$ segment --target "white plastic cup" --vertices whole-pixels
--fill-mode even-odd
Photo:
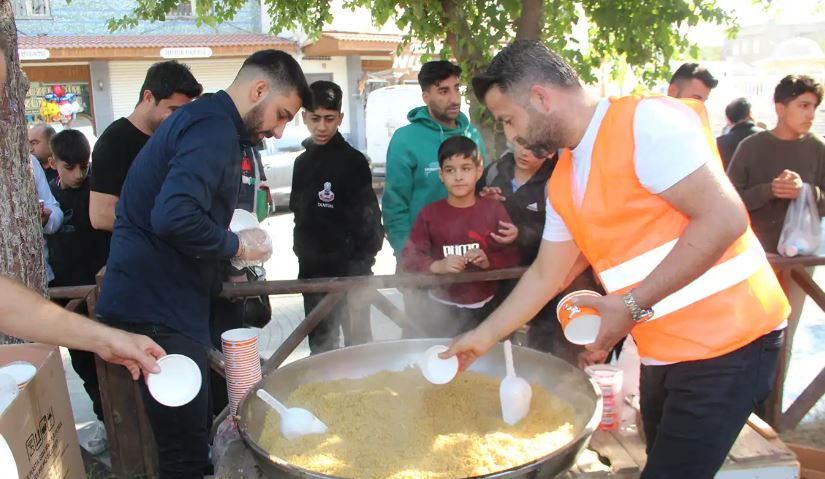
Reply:
[[[603,412],[599,428],[601,430],[616,430],[620,428],[621,422],[621,417],[624,401],[624,395],[622,389],[623,377],[623,373],[620,368],[609,365],[600,364],[585,367],[585,370],[597,384],[602,392],[603,400]]]
[[[419,359],[418,364],[421,371],[425,378],[431,383],[439,385],[448,383],[457,375],[459,367],[458,357],[453,356],[446,360],[439,358],[439,354],[448,350],[447,346],[441,345],[437,345],[431,347],[425,351]]]

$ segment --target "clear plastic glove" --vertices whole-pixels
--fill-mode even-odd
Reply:
[[[252,266],[260,264],[268,260],[272,253],[272,244],[271,239],[267,232],[261,229],[258,228],[239,231],[237,234],[240,245],[238,255],[231,259],[231,264],[236,268],[240,268]]]

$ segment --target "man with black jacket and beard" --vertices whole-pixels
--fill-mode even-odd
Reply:
[[[372,178],[368,163],[364,155],[347,143],[338,130],[343,118],[341,111],[342,91],[338,85],[329,81],[317,81],[310,85],[313,97],[313,105],[307,107],[303,113],[304,121],[310,132],[310,138],[303,143],[306,149],[295,161],[289,207],[294,214],[294,251],[299,261],[299,279],[369,275],[377,253],[381,248],[384,234],[378,202],[372,187]],[[340,345],[340,329],[343,325],[345,345],[351,344],[350,311],[346,300],[342,300],[309,335],[310,353],[315,354],[335,349]],[[304,293],[305,314],[309,314],[324,295]],[[359,318],[364,322],[368,323],[368,318]]]

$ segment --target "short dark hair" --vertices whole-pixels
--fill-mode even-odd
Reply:
[[[461,67],[446,60],[437,60],[424,63],[421,68],[418,75],[418,81],[422,91],[426,91],[432,86],[450,77],[455,76],[460,77],[462,72]]]
[[[735,124],[749,117],[751,112],[751,104],[746,98],[742,97],[734,100],[727,105],[725,109],[725,115],[730,122]]]
[[[817,107],[821,104],[823,97],[823,85],[817,82],[814,78],[804,75],[788,75],[781,80],[774,90],[774,103],[782,103],[786,105],[801,95],[807,93],[813,93],[817,99]]]
[[[696,63],[689,62],[681,65],[674,73],[671,78],[670,83],[672,84],[680,81],[696,79],[700,80],[707,88],[712,89],[718,85],[718,80],[711,74],[707,68]]]
[[[441,143],[438,152],[439,167],[443,166],[444,161],[456,155],[467,158],[471,158],[476,165],[480,165],[479,154],[479,149],[476,143],[471,138],[459,135],[450,137]]]
[[[140,91],[138,104],[142,101],[144,92],[148,90],[152,93],[156,105],[162,100],[170,98],[173,94],[178,93],[182,94],[191,99],[200,96],[203,90],[202,86],[195,78],[187,65],[178,62],[174,60],[159,62],[152,65],[147,72],[145,79]]]
[[[31,127],[34,128],[42,128],[42,132],[45,139],[47,143],[50,142],[51,138],[55,135],[56,131],[52,126],[47,123],[40,123]]]
[[[312,104],[312,95],[303,72],[296,59],[284,51],[269,49],[255,52],[244,61],[241,70],[248,68],[256,68],[266,73],[270,80],[274,83],[273,88],[286,93],[295,89],[304,106]]]
[[[528,84],[549,84],[564,88],[581,88],[578,76],[571,66],[560,56],[538,41],[534,40],[520,39],[507,46],[496,55],[484,72],[475,76],[472,81],[473,89],[477,98],[482,102],[488,91],[495,85],[505,93],[517,86]]]
[[[313,100],[311,104],[306,106],[307,111],[313,111],[319,108],[323,108],[328,110],[341,111],[343,94],[340,86],[333,82],[324,80],[320,80],[312,83],[309,87],[312,93]]]
[[[50,145],[52,156],[55,160],[63,161],[71,165],[81,165],[89,162],[91,151],[90,145],[84,134],[78,130],[72,129],[65,129],[56,134],[51,138]]]

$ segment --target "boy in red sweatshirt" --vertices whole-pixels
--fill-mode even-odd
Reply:
[[[512,222],[500,201],[478,197],[474,191],[483,171],[477,144],[464,136],[455,136],[444,141],[438,150],[439,177],[447,189],[448,198],[428,204],[419,212],[400,258],[402,270],[408,272],[426,272],[444,274],[502,268],[519,265],[519,251],[505,242],[513,242],[515,237],[506,238],[497,234],[503,226]],[[404,336],[451,337],[474,328],[485,318],[492,308],[492,302],[498,287],[497,282],[490,281],[449,285],[432,289],[429,294],[431,301],[429,313],[413,319],[421,331],[404,331]]]

